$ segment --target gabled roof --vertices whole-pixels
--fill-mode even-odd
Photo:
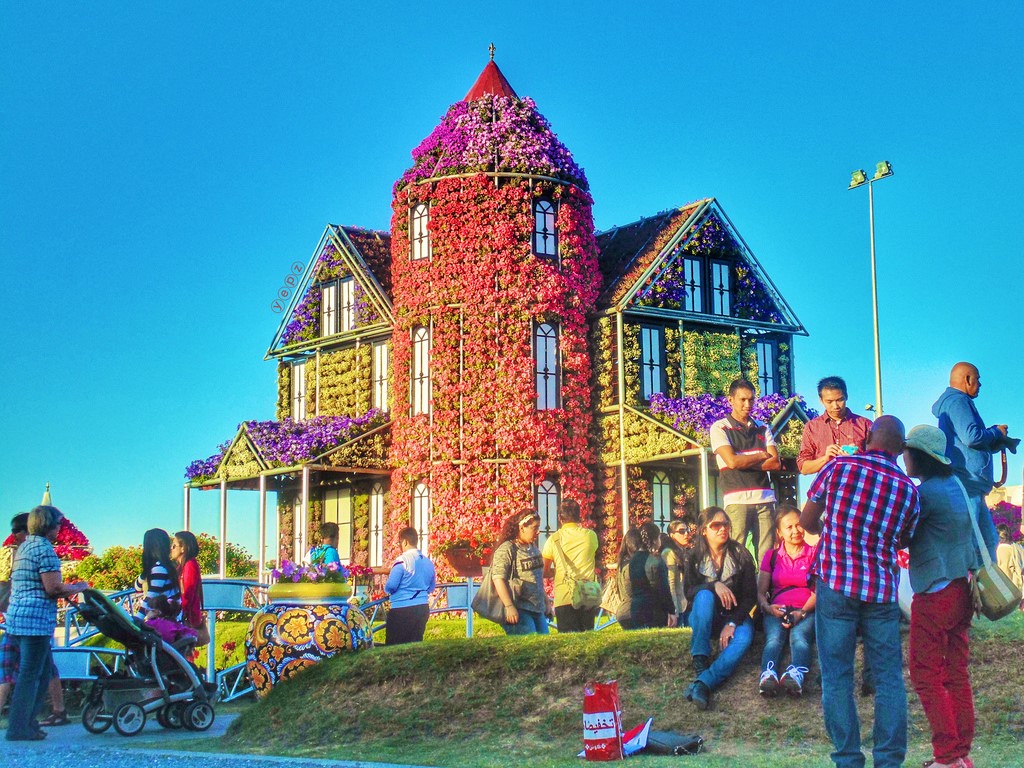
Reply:
[[[772,420],[770,426],[773,436],[778,436],[793,418],[804,424],[811,420],[811,417],[800,404],[797,397],[794,396],[789,399],[786,405]]]
[[[391,296],[391,274],[390,233],[352,226],[328,225],[307,263],[265,358],[279,357],[292,351],[296,345],[283,346],[283,339],[302,302],[317,279],[318,268],[325,252],[333,246],[341,261],[366,295],[367,300],[383,323],[393,325],[394,317]],[[316,345],[316,341],[302,343],[303,349]]]
[[[474,84],[466,95],[463,101],[472,101],[486,94],[518,98],[517,94],[492,58],[485,67]]]
[[[806,331],[715,198],[708,198],[597,234],[599,264],[604,280],[604,287],[597,301],[599,310],[608,309],[625,310],[670,267],[680,258],[684,248],[710,222],[720,224],[763,290],[774,304],[781,322],[766,322],[730,316],[722,317],[678,310],[658,310],[662,314],[667,311],[684,316],[699,316],[700,321],[736,326],[737,322],[765,328],[775,328],[806,335]]]

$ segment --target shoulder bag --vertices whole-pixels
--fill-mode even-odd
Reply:
[[[1021,605],[1022,592],[999,567],[993,562],[980,532],[975,513],[975,507],[959,478],[954,478],[962,491],[968,510],[976,541],[981,553],[983,565],[973,573],[972,590],[976,609],[988,619],[995,621],[1011,614]]]
[[[471,606],[474,611],[488,620],[501,624],[505,623],[505,606],[495,587],[491,575],[491,567],[487,567],[483,572],[480,586],[473,598]],[[507,581],[514,605],[517,601],[522,587],[522,581],[518,576],[516,549],[514,542],[511,543],[512,551],[512,571]]]
[[[583,579],[582,575],[574,563],[569,560],[561,546],[557,533],[553,541],[556,552],[564,565],[564,579],[571,589],[571,604],[574,609],[590,610],[598,608],[602,602],[602,590],[599,582]]]
[[[620,585],[619,580],[620,573],[617,569],[615,573],[609,576],[605,584],[601,598],[600,607],[604,612],[613,616],[617,616],[625,601]]]

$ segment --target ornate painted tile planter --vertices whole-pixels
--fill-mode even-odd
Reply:
[[[246,635],[247,670],[260,697],[266,696],[274,686],[321,661],[342,652],[352,652],[372,647],[373,641],[369,623],[359,608],[346,602],[352,590],[350,584],[295,584],[286,582],[273,585],[268,592],[270,603],[253,616]]]

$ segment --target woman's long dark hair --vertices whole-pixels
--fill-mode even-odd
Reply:
[[[155,528],[147,531],[144,535],[142,557],[142,577],[149,584],[152,569],[157,564],[162,565],[168,573],[168,577],[176,587],[180,587],[177,569],[170,555],[170,537],[164,529]]]
[[[198,542],[194,534],[190,531],[179,531],[173,537],[179,541],[182,547],[184,556],[183,563],[198,558],[199,550]]]
[[[676,542],[672,537],[673,533],[683,530],[688,530],[691,524],[690,520],[683,518],[672,519],[668,526],[667,535],[662,537],[661,547],[662,551],[669,548],[681,562],[687,555],[687,551]],[[693,546],[693,537],[691,537],[691,545],[687,549],[692,550]]]
[[[661,555],[659,544],[662,532],[654,522],[646,522],[640,526],[630,528],[623,537],[618,563],[620,571],[624,570],[632,558],[637,552],[644,551],[653,554]]]
[[[704,532],[709,523],[720,514],[728,517],[722,507],[711,506],[704,509],[698,517],[698,534],[695,538],[694,545],[694,557],[697,564],[701,563],[710,556],[710,547]],[[744,547],[730,537],[725,543],[725,552],[739,564]]]

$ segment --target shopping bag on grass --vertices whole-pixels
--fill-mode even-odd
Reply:
[[[588,681],[584,689],[583,712],[583,732],[585,757],[589,761],[604,761],[623,759],[623,746],[620,704],[616,680],[602,683]]]

